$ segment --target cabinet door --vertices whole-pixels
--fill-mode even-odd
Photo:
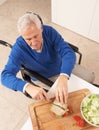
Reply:
[[[92,24],[89,32],[89,38],[94,40],[98,42],[99,42],[99,0],[97,0],[95,8],[95,12],[93,16]]]
[[[53,22],[73,31],[84,36],[88,37],[89,32],[91,24],[92,18],[93,18],[93,14],[96,2],[96,0],[52,0],[52,22]]]

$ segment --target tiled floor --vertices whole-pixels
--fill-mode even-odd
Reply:
[[[25,13],[27,11],[31,11],[38,13],[42,18],[45,24],[47,24],[51,25],[57,29],[63,36],[65,40],[78,46],[83,55],[82,63],[80,64],[86,68],[94,72],[96,77],[94,82],[98,84],[99,84],[99,59],[99,43],[97,43],[81,36],[69,30],[59,26],[53,23],[51,23],[51,1],[49,0],[28,0],[30,1],[24,0],[6,0],[6,2],[1,5],[0,6],[0,39],[3,40],[4,40],[12,44],[14,43],[17,36],[18,36],[17,27],[16,29],[17,21],[18,17]],[[1,85],[0,86],[0,129],[3,130],[19,130],[22,125],[26,120],[29,114],[28,111],[28,104],[29,104],[34,101],[30,99],[29,99],[19,92],[13,92],[13,91],[6,88]],[[0,72],[1,72],[8,57],[10,50],[9,48],[4,47],[0,45]]]

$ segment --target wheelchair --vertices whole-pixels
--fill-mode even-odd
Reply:
[[[74,51],[78,56],[78,60],[75,66],[75,67],[72,72],[73,74],[81,78],[94,85],[97,87],[99,87],[99,85],[93,83],[94,79],[95,79],[95,75],[94,72],[92,72],[88,70],[82,66],[81,67],[82,53],[78,50],[80,49],[76,46],[70,43],[68,43],[69,45]],[[52,86],[54,82],[46,78],[34,71],[32,71],[28,69],[23,65],[21,65],[21,70],[20,68],[21,74],[23,79],[28,82],[35,85],[32,81],[31,78],[32,77],[36,78],[36,79],[50,87]],[[9,47],[12,49],[13,46],[9,43],[5,41],[1,40],[0,39],[0,44],[4,46]]]

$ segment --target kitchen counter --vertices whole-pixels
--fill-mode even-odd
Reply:
[[[70,79],[69,80],[68,85],[69,83],[69,86],[68,91],[71,92],[82,89],[86,88],[90,90],[91,93],[98,93],[99,95],[99,88],[98,88],[93,85],[78,77],[72,74]],[[21,129],[22,130],[33,130],[31,121],[30,116],[27,121],[25,123]],[[52,92],[55,88],[55,87],[54,85],[51,89],[53,90],[51,90]]]

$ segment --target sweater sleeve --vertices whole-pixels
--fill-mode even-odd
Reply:
[[[15,48],[17,47],[13,47],[7,63],[5,66],[5,67],[1,74],[1,81],[4,86],[6,86],[11,89],[17,91],[23,91],[23,88],[26,83],[26,82],[16,76],[20,69],[21,65],[21,60],[22,62],[21,55],[18,49]]]
[[[76,57],[75,53],[71,47],[70,47],[66,41],[64,41],[64,39],[62,37],[55,29],[51,28],[51,39],[54,46],[55,51],[61,56],[62,60],[61,69],[60,68],[60,73],[64,73],[70,76],[72,72],[72,70],[74,67],[76,61]]]

